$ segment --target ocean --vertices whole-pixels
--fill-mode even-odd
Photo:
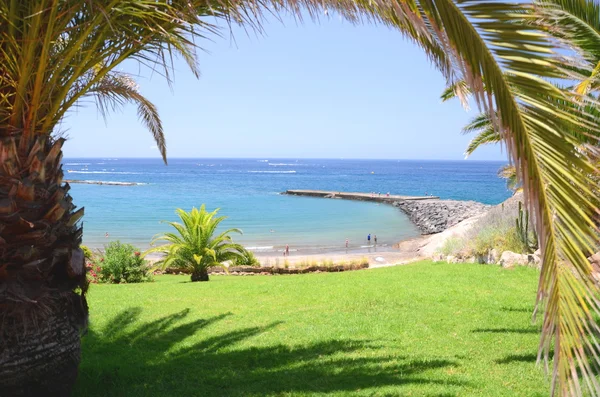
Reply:
[[[377,235],[380,246],[390,246],[398,241],[420,235],[418,231],[401,211],[391,206],[377,203],[289,196],[279,194],[288,189],[309,189],[418,195],[431,194],[446,199],[473,200],[489,204],[498,204],[510,196],[504,181],[496,176],[496,172],[503,162],[313,159],[170,159],[168,167],[159,159],[78,159],[64,160],[65,178],[92,181],[133,182],[140,185],[126,186],[72,184],[71,193],[77,206],[85,206],[84,229],[84,244],[99,249],[109,241],[118,240],[134,244],[141,249],[148,248],[152,237],[171,228],[161,221],[176,221],[175,208],[189,209],[205,204],[210,211],[220,207],[219,214],[229,217],[221,224],[227,228],[240,228],[244,233],[234,239],[257,252],[278,252],[288,243],[291,251],[306,252],[341,249],[348,237],[351,249],[365,246],[367,234]]]

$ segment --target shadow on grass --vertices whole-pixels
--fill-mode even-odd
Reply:
[[[501,307],[501,309],[500,310],[508,312],[515,312],[524,313],[533,314],[535,308],[533,307],[529,308],[517,307]]]
[[[530,354],[509,355],[501,359],[497,360],[496,361],[497,364],[511,364],[515,362],[519,362],[534,363],[537,361],[537,354],[532,353]]]
[[[527,334],[539,334],[540,330],[533,328],[480,328],[470,331],[476,333],[506,333]]]
[[[230,313],[185,323],[189,309],[146,323],[140,322],[141,308],[127,309],[116,316],[100,331],[90,331],[84,338],[82,363],[75,396],[216,396],[277,395],[289,393],[306,393],[349,392],[367,388],[409,384],[435,384],[447,387],[464,385],[465,383],[449,379],[440,372],[424,372],[459,365],[454,361],[439,359],[420,359],[394,356],[367,342],[355,340],[331,340],[303,345],[235,346],[248,339],[269,332],[281,323],[275,322],[261,326],[230,330],[218,335],[202,336],[205,328],[230,316]]]

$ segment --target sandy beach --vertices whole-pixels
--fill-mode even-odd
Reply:
[[[381,267],[407,263],[420,259],[415,251],[409,251],[401,250],[390,247],[377,248],[353,250],[344,251],[308,252],[296,251],[298,252],[290,252],[290,256],[285,256],[281,253],[255,254],[263,266],[272,266],[283,265],[286,260],[292,266],[297,263],[318,261],[317,262],[326,260],[335,262],[335,263],[354,260],[363,258],[367,258],[371,267]]]

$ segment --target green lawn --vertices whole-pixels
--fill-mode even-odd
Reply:
[[[249,277],[215,276],[207,283],[190,283],[188,276],[160,276],[155,283],[123,285],[93,285],[89,296],[91,327],[83,342],[83,357],[75,396],[286,396],[324,395],[397,396],[451,396],[456,395],[505,396],[545,396],[549,394],[549,381],[542,368],[535,365],[539,328],[531,322],[538,272],[528,268],[509,270],[487,265],[454,265],[423,262],[405,266],[341,273]]]

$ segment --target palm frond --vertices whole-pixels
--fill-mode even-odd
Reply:
[[[82,97],[90,95],[94,96],[99,109],[102,115],[106,118],[108,109],[114,110],[128,102],[135,104],[138,108],[138,116],[143,122],[152,134],[163,159],[167,164],[167,148],[162,123],[155,105],[153,104],[140,93],[139,87],[133,78],[126,74],[121,72],[111,71],[90,87]],[[89,79],[95,79],[91,75]]]
[[[465,151],[465,157],[472,155],[476,149],[478,149],[481,145],[494,143],[498,143],[502,141],[501,137],[497,130],[492,127],[484,130],[477,134],[469,143]]]
[[[449,99],[458,98],[461,104],[465,110],[469,111],[469,99],[471,92],[468,85],[465,80],[459,80],[445,88],[440,97],[443,103],[444,102],[451,100]]]
[[[465,157],[471,156],[476,149],[485,144],[498,143],[502,141],[502,137],[494,125],[491,117],[486,113],[481,113],[470,121],[463,129],[461,133],[465,134],[474,132],[478,133],[470,142],[465,152]]]
[[[512,191],[516,193],[522,190],[519,184],[518,176],[517,171],[515,167],[511,165],[505,165],[500,168],[497,173],[498,177],[505,179],[507,184],[507,188]]]
[[[549,81],[568,77],[558,57],[553,56],[553,43],[548,36],[531,26],[530,21],[536,18],[533,6],[470,0],[458,3],[448,0],[419,1],[430,20],[439,23],[439,42],[447,42],[463,67],[463,73],[482,112],[489,114],[517,169],[531,210],[535,215],[543,259],[538,295],[538,304],[545,309],[540,350],[547,362],[551,345],[555,341],[553,388],[558,387],[561,394],[576,393],[584,387],[593,392],[600,392],[592,373],[583,359],[597,356],[600,351],[595,343],[590,343],[590,330],[596,329],[591,313],[599,311],[597,296],[598,288],[591,275],[591,268],[586,256],[595,248],[593,215],[597,212],[597,203],[586,177],[593,171],[589,161],[576,153],[577,142],[569,132],[584,127],[598,129],[597,123],[588,124],[586,117],[577,106],[574,96],[555,86]],[[554,105],[560,100],[574,104],[569,113]]]

